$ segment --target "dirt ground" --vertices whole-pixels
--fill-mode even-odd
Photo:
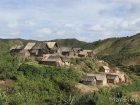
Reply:
[[[15,83],[15,81],[11,80],[0,80],[0,89],[5,89]]]

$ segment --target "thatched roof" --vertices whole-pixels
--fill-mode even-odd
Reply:
[[[75,52],[82,51],[82,48],[73,48],[73,49]]]
[[[60,50],[63,52],[68,52],[73,51],[73,48],[71,47],[60,47]]]
[[[101,66],[106,70],[111,69],[107,66]]]
[[[32,48],[34,50],[43,49],[47,49],[47,48],[46,44],[42,42],[39,42],[35,44]]]
[[[96,78],[95,76],[86,76],[82,78],[81,81],[90,82],[94,81]]]
[[[82,50],[85,52],[89,53],[90,52],[94,52],[91,50]]]
[[[106,80],[106,75],[104,74],[86,74],[89,76],[95,76],[96,78],[96,80],[100,80],[101,81]]]
[[[56,42],[44,42],[47,44],[48,48],[52,49],[56,44]]]
[[[30,42],[29,44],[28,42],[24,49],[27,50],[31,50],[36,43],[34,42]]]
[[[111,74],[107,74],[106,77],[107,79],[111,79],[114,80],[118,75]]]
[[[86,55],[88,53],[85,51],[81,51],[80,50],[79,55]]]
[[[109,73],[113,75],[118,75],[120,77],[125,76],[125,73],[121,72],[117,73]]]
[[[57,61],[61,59],[60,56],[56,55],[52,55],[48,54],[43,57],[42,61]]]

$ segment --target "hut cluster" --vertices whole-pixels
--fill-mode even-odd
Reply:
[[[70,64],[69,58],[74,57],[92,57],[93,55],[93,51],[91,50],[84,50],[81,48],[64,47],[59,46],[56,42],[30,42],[25,45],[26,46],[17,45],[10,48],[10,53],[15,55],[15,54],[23,58],[35,58],[39,63],[48,65],[53,66],[69,66]]]
[[[105,86],[109,84],[116,84],[125,83],[126,81],[126,75],[122,72],[121,72],[118,70],[115,71],[110,69],[108,66],[103,66],[99,69],[99,73],[97,74],[88,74],[85,76],[81,78],[80,82],[86,85],[101,85]]]

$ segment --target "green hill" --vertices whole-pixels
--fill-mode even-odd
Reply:
[[[75,68],[72,67],[68,68],[51,67],[44,65],[39,64],[31,60],[25,60],[20,59],[15,56],[11,56],[8,52],[10,47],[14,45],[20,44],[24,44],[34,40],[12,39],[0,39],[0,105],[58,105],[114,105],[119,105],[113,100],[108,100],[113,96],[120,98],[125,97],[130,100],[130,94],[138,93],[140,90],[140,86],[139,77],[134,74],[135,73],[140,74],[140,69],[139,63],[140,51],[140,33],[131,37],[116,38],[112,38],[104,40],[97,41],[92,43],[83,42],[75,39],[64,39],[56,40],[60,46],[65,46],[80,47],[88,49],[93,49],[97,53],[96,56],[100,59],[102,59],[112,64],[118,65],[125,64],[129,61],[130,65],[133,63],[136,66],[129,66],[127,67],[123,66],[119,68],[129,74],[130,79],[131,77],[132,83],[130,84],[123,84],[112,89],[104,88],[99,87],[99,91],[92,93],[80,93],[80,91],[75,88],[81,77],[83,72],[88,73],[94,73],[97,67],[100,66],[98,59],[95,59],[95,63],[91,60],[81,59],[73,59],[73,65],[75,61]],[[139,105],[139,101],[134,102],[129,101],[121,104],[126,105]],[[82,67],[79,66],[82,65]]]
[[[116,38],[112,38],[101,41],[99,42],[101,43],[98,43],[94,50],[99,54],[106,55],[114,54],[123,52],[126,53],[139,53],[140,51],[140,34],[139,34],[129,37]],[[94,43],[96,43],[95,41]]]

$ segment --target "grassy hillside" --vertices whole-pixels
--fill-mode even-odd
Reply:
[[[99,54],[104,55],[110,55],[122,52],[125,53],[139,53],[140,51],[140,34],[139,34],[129,37],[116,38],[112,38],[104,40],[99,43],[98,44],[98,45],[94,47],[96,52]]]
[[[131,66],[125,67],[127,66],[120,66],[121,70],[126,72],[129,76],[132,82],[131,84],[123,84],[109,91],[107,88],[101,88],[98,92],[82,94],[75,86],[79,81],[83,73],[95,73],[98,68],[103,64],[98,61],[99,60],[75,59],[70,60],[74,65],[74,67],[66,68],[49,67],[49,66],[37,64],[37,63],[31,60],[24,60],[26,61],[20,59],[15,56],[11,56],[8,52],[10,47],[14,45],[21,44],[25,44],[32,40],[14,39],[0,39],[0,105],[121,105],[119,104],[126,105],[139,105],[140,103],[134,101],[128,100],[128,102],[119,103],[109,99],[113,96],[119,98],[127,97],[125,98],[129,99],[133,98],[132,96],[140,91],[140,84],[139,79],[140,67],[139,65]],[[95,49],[98,57],[105,60],[112,64],[119,65],[123,62],[127,64],[127,60],[133,59],[132,62],[136,64],[140,62],[138,56],[140,56],[140,50],[139,46],[140,42],[140,34],[131,37],[117,38],[112,38],[101,41],[102,40],[91,43],[82,42],[75,39],[70,39],[56,40],[61,46],[65,46],[80,47],[88,49]],[[106,63],[102,65],[107,65]]]
[[[91,43],[89,43],[77,40],[78,39],[59,39],[53,40],[51,41],[56,41],[59,45],[60,46],[80,47],[86,49],[93,49],[95,51],[99,58],[106,60],[108,63],[108,59],[110,60],[109,63],[114,63],[119,62],[119,64],[131,65],[132,64],[139,64],[140,60],[136,58],[140,56],[140,33],[130,37],[112,38],[107,39],[103,40],[101,40]],[[16,39],[0,39],[0,51],[3,52],[8,51],[11,46],[19,44],[23,45],[24,44],[31,41],[35,41],[34,40],[30,40]],[[130,62],[133,61],[132,63]]]

